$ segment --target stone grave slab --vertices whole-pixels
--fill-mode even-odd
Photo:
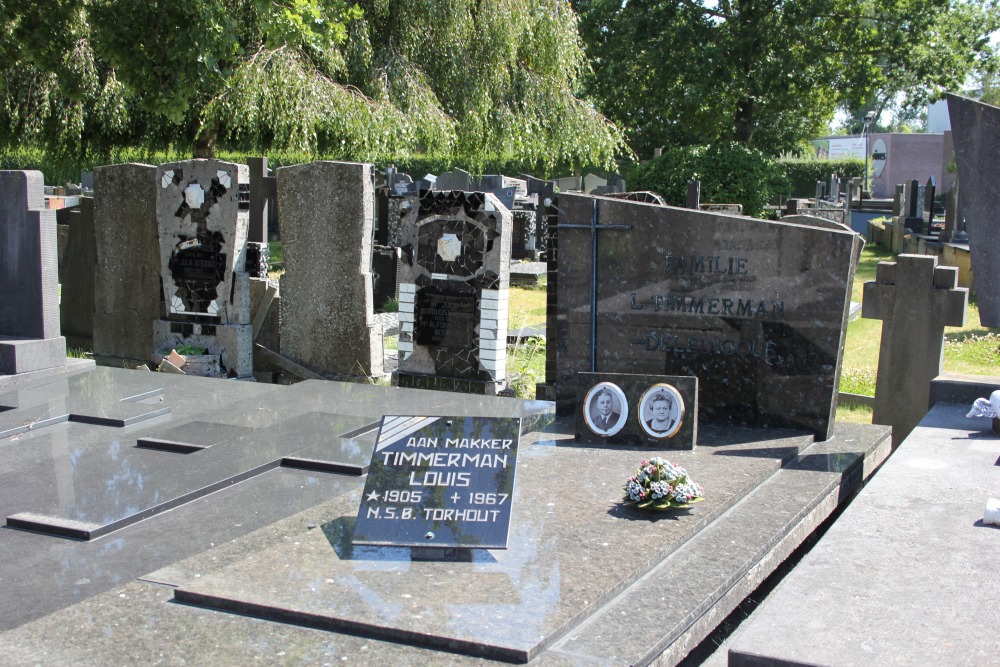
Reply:
[[[965,227],[972,256],[972,269],[974,274],[981,324],[988,327],[1000,327],[1000,255],[996,241],[997,231],[996,212],[1000,206],[1000,167],[997,160],[1000,148],[1000,108],[949,93],[947,99],[953,134],[956,162],[961,183],[961,205],[964,211]]]
[[[555,320],[548,328],[548,356],[560,411],[570,411],[577,395],[577,372],[600,372],[698,376],[700,387],[699,415],[707,420],[803,428],[823,439],[831,435],[853,274],[863,241],[845,227],[768,221],[618,200],[560,193],[559,207]]]
[[[704,636],[708,624],[761,579],[830,510],[856,487],[859,467],[867,474],[885,452],[888,428],[839,424],[833,438],[817,446],[808,436],[785,431],[713,425],[703,429],[699,451],[671,454],[722,504],[674,516],[623,515],[618,505],[623,479],[634,470],[636,452],[574,447],[571,423],[551,423],[549,433],[530,433],[518,459],[518,495],[524,491],[525,471],[532,480],[532,502],[515,504],[516,548],[468,563],[412,562],[397,549],[351,548],[349,527],[362,496],[360,479],[279,468],[116,532],[114,538],[81,543],[12,530],[0,531],[0,549],[10,557],[0,562],[0,579],[10,582],[0,610],[0,643],[9,664],[112,662],[132,664],[163,650],[163,636],[170,636],[170,654],[177,660],[237,665],[264,654],[278,662],[334,663],[345,659],[373,664],[496,664],[496,658],[522,659],[507,650],[518,637],[533,637],[541,648],[534,664],[641,664],[662,649],[664,662],[676,662],[677,652]],[[278,559],[287,566],[273,582],[316,597],[339,584],[349,592],[326,600],[339,612],[365,603],[382,624],[404,623],[423,631],[447,626],[449,636],[471,636],[474,646],[453,643],[447,636],[417,638],[445,649],[441,653],[414,647],[398,634],[366,637],[366,627],[347,627],[348,633],[330,632],[330,626],[304,627],[314,619],[292,615],[283,624],[170,602],[174,587],[189,591],[224,574],[235,589],[264,569],[279,570]],[[532,412],[541,406],[515,400],[374,387],[411,405],[448,407],[450,399],[499,413]],[[667,615],[645,615],[629,625],[616,602],[632,597]],[[674,596],[647,597],[649,590],[684,590],[690,607]],[[503,650],[468,655],[500,634]],[[178,377],[178,382],[196,386],[233,384],[223,381]],[[577,484],[553,484],[553,471],[572,473]],[[309,509],[263,528],[295,505]],[[608,630],[629,626],[616,643]],[[56,427],[106,430],[83,423]],[[0,510],[5,509],[5,489],[0,486]],[[632,536],[630,544],[610,543]]]
[[[0,596],[0,631],[8,630],[107,590],[120,601],[120,588],[144,574],[220,545],[225,545],[253,531],[266,530],[269,524],[306,510],[361,486],[359,478],[279,468],[117,531],[112,538],[89,541],[66,540],[19,530],[0,529],[0,549],[4,554],[0,575],[4,583],[4,595]],[[17,494],[25,491],[23,487],[0,489],[0,514],[5,516],[15,511]],[[35,494],[38,488],[27,488],[28,493]],[[106,652],[99,662],[108,663]],[[80,664],[86,660],[76,659],[69,662]]]
[[[170,405],[159,399],[164,392],[160,376],[98,366],[86,372],[16,389],[0,394],[0,406],[7,409],[0,412],[0,439],[67,420],[119,427],[132,425],[170,412]]]
[[[356,438],[340,448],[340,436],[363,426],[364,418],[328,414],[308,413],[258,429],[213,423],[205,430],[189,426],[179,433],[177,427],[142,435],[117,431],[94,432],[67,425],[64,433],[26,433],[20,443],[17,460],[30,462],[35,471],[49,467],[70,476],[69,487],[89,490],[91,494],[74,493],[70,502],[62,496],[45,500],[36,494],[30,505],[7,517],[8,526],[85,539],[95,538],[280,466],[284,457],[310,448],[312,460],[331,461],[359,476],[370,458],[371,448],[359,447]],[[14,486],[27,482],[23,475],[0,476],[1,483]],[[71,444],[65,451],[55,447],[60,438]],[[108,479],[114,484],[114,493],[107,492]]]
[[[580,627],[557,642],[546,655],[597,665],[612,660],[620,664],[677,664],[766,578],[767,574],[787,558],[805,536],[827,519],[846,495],[857,489],[889,454],[891,446],[886,429],[874,438],[874,446],[869,445],[873,437],[868,427],[855,424],[838,424],[834,437],[811,446],[731,509],[726,516],[695,536],[674,557],[664,560]],[[803,523],[789,527],[789,509],[794,505],[801,514]],[[670,591],[667,596],[650,591]]]
[[[288,622],[302,622],[327,629],[363,632],[373,637],[504,660],[527,661],[539,654],[548,644],[642,576],[813,442],[812,437],[787,431],[729,427],[706,427],[699,450],[672,452],[670,458],[706,488],[706,499],[691,510],[659,520],[618,506],[623,482],[642,457],[636,452],[609,448],[589,450],[549,440],[521,450],[507,551],[478,552],[466,568],[443,562],[412,562],[407,549],[350,546],[353,519],[360,497],[345,498],[332,521],[295,539],[296,545],[279,545],[212,574],[188,581],[174,592],[178,601]]]
[[[985,500],[996,496],[1000,478],[1000,439],[989,434],[989,418],[965,418],[969,405],[936,404],[800,563],[795,567],[731,639],[727,664],[737,666],[771,664],[790,665],[953,664],[979,665],[996,663],[999,646],[995,628],[1000,585],[990,574],[994,568],[998,531],[982,523]]]

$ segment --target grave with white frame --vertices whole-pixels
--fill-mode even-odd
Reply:
[[[492,194],[424,191],[412,204],[402,223],[402,260],[400,270],[400,324],[398,385],[405,387],[430,388],[476,393],[496,394],[506,388],[506,340],[511,241],[511,214]]]

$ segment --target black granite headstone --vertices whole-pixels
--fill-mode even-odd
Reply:
[[[700,413],[706,420],[804,428],[824,439],[831,436],[853,273],[863,240],[845,226],[803,217],[792,221],[769,221],[561,193],[558,200],[558,275],[554,321],[548,329],[550,358],[560,412],[570,412],[578,397],[578,372],[590,372],[697,376],[700,389]]]
[[[385,416],[379,432],[354,530],[353,544],[365,545],[447,548],[452,547],[506,549],[521,422],[516,418]]]

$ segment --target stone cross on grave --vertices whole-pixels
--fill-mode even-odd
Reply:
[[[557,225],[557,234],[559,229],[590,229],[591,243],[590,305],[590,372],[596,372],[597,342],[597,317],[598,313],[597,300],[597,294],[599,281],[598,246],[598,232],[609,230],[631,230],[633,225],[625,224],[598,224],[598,201],[595,197],[592,201],[592,213],[589,225],[561,223]]]
[[[937,266],[937,256],[899,255],[896,262],[879,262],[875,281],[865,282],[861,317],[883,320],[873,419],[873,423],[891,425],[893,429],[892,441],[895,448],[912,430],[929,410],[930,382],[941,373],[944,326],[964,326],[968,299],[968,288],[957,288],[958,271],[956,267]]]

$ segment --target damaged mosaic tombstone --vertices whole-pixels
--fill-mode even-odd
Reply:
[[[557,197],[556,249],[549,263],[556,268],[556,303],[550,315],[547,377],[555,381],[554,396],[561,414],[576,410],[580,372],[685,376],[698,378],[700,414],[706,421],[801,428],[824,440],[831,437],[853,274],[864,241],[844,225],[803,216],[777,222],[565,193]],[[541,387],[540,395],[553,396],[551,388]]]
[[[424,191],[419,198],[415,198],[402,222],[402,259],[400,271],[400,321],[398,386],[428,388],[472,393],[497,394],[506,388],[506,345],[510,250],[511,246],[511,214],[492,194]]]
[[[193,160],[161,165],[156,172],[157,190],[156,207],[159,235],[160,264],[167,318],[154,321],[154,362],[159,364],[173,349],[186,358],[185,373],[211,376],[248,378],[252,376],[253,341],[250,320],[250,278],[245,270],[248,212],[240,209],[237,196],[239,182],[249,180],[246,166],[214,160]]]
[[[37,171],[0,171],[0,293],[0,375],[17,374],[62,366],[66,364],[66,340],[60,333],[57,244],[55,211],[45,210],[43,175]]]

